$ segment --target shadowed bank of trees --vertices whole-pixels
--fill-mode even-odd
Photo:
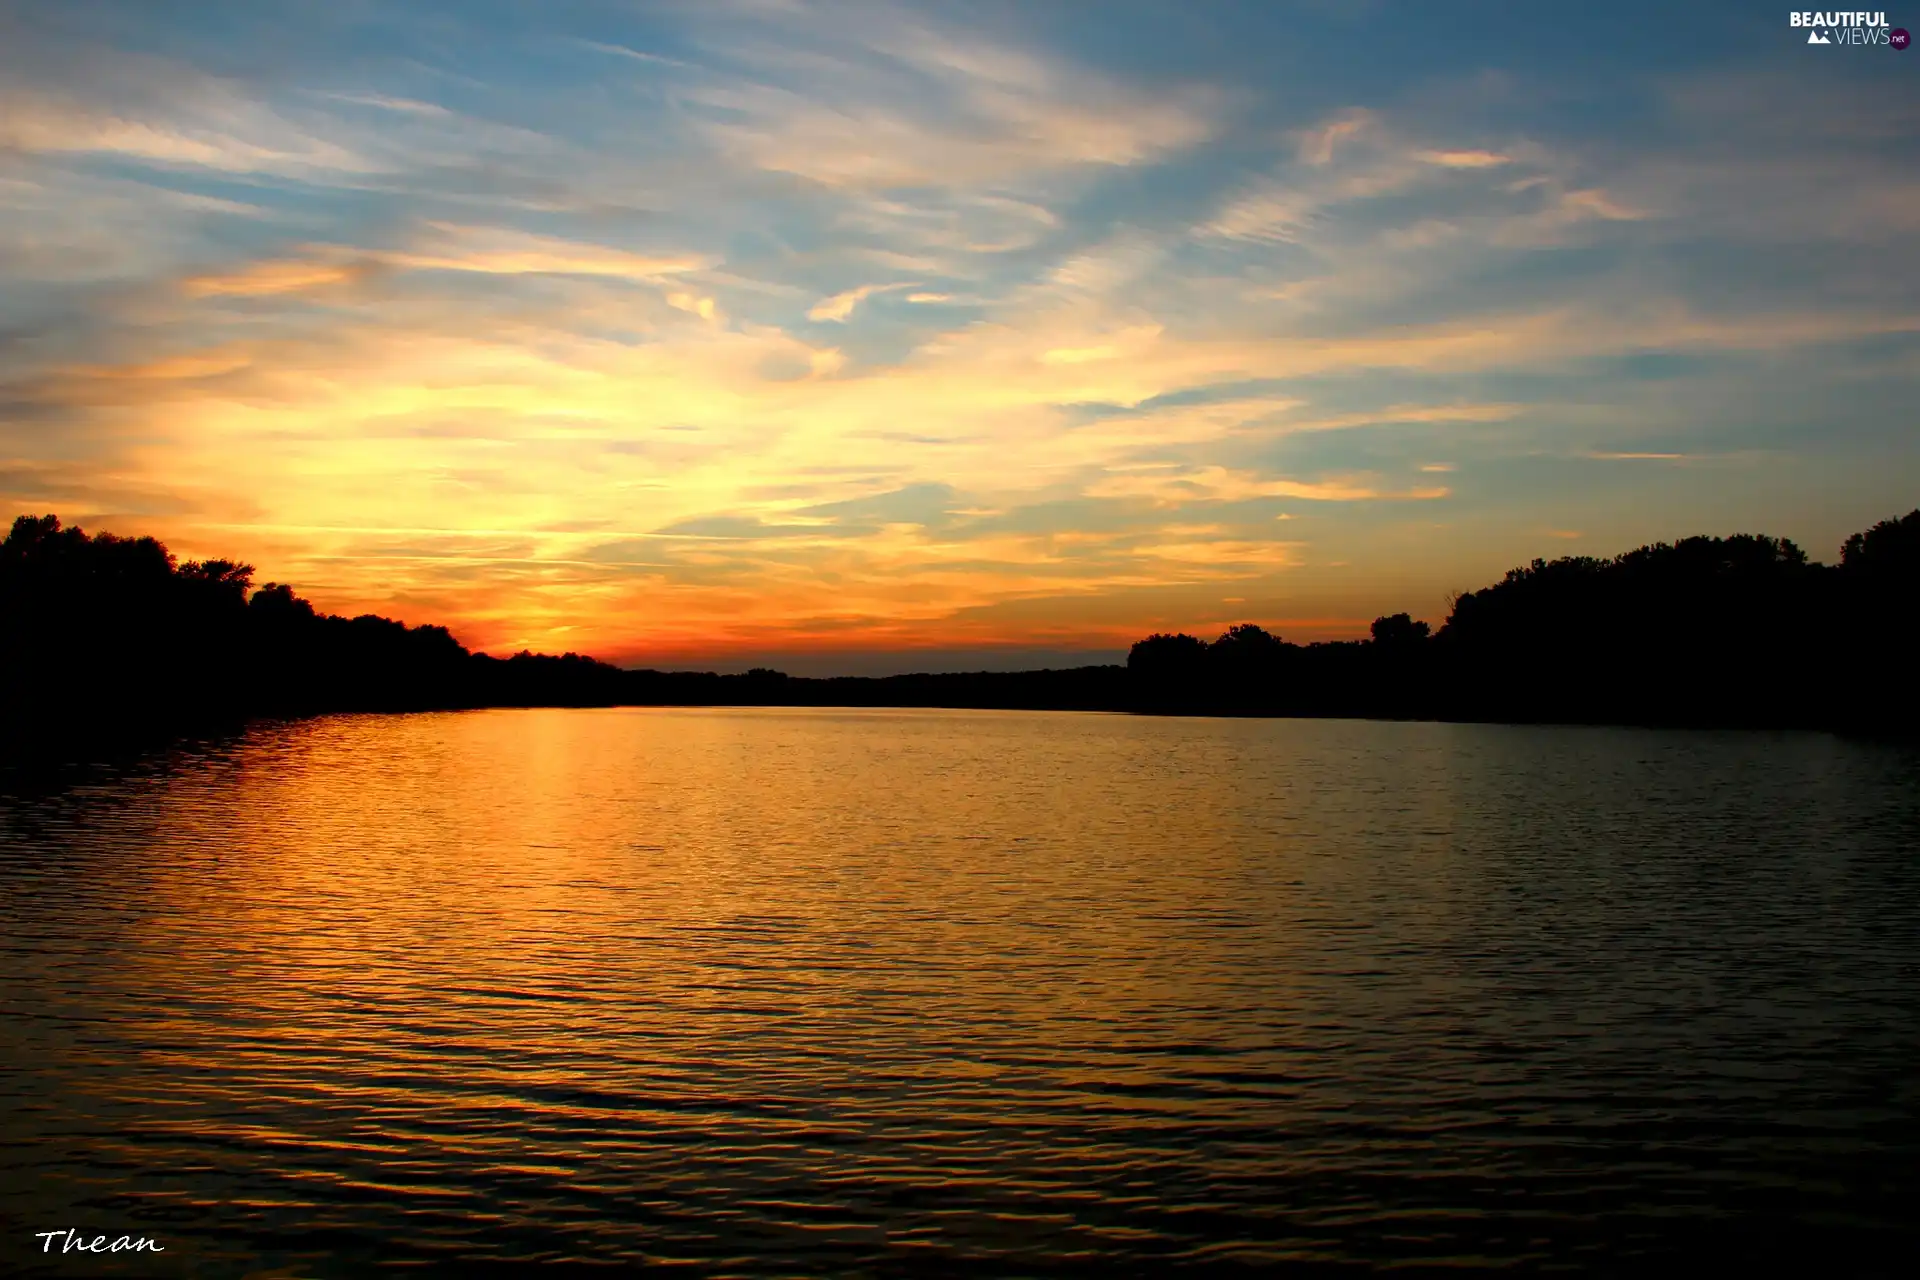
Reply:
[[[1140,708],[1250,713],[1904,729],[1914,723],[1920,630],[1920,515],[1919,510],[1849,538],[1835,567],[1815,563],[1790,540],[1760,536],[1699,537],[1648,546],[1611,558],[1577,557],[1533,561],[1488,588],[1460,595],[1437,635],[1404,614],[1375,620],[1370,641],[1294,646],[1251,626],[1233,628],[1210,645],[1188,636],[1152,636],[1134,646],[1129,663]]]
[[[761,669],[741,675],[624,670],[578,655],[495,658],[469,653],[442,627],[320,614],[284,584],[253,585],[251,566],[224,560],[177,562],[157,540],[88,534],[51,516],[17,518],[0,549],[0,720],[17,740],[56,730],[78,735],[130,726],[167,727],[268,715],[519,705],[709,704],[1001,707],[1272,715],[1331,715],[1828,727],[1909,731],[1920,708],[1914,658],[1920,637],[1920,510],[1848,538],[1837,565],[1817,564],[1789,540],[1749,535],[1655,544],[1616,557],[1537,560],[1484,589],[1459,596],[1437,634],[1404,613],[1375,620],[1371,640],[1294,645],[1254,625],[1236,626],[1210,642],[1188,635],[1153,635],[1133,645],[1127,665],[1040,671],[804,680]]]

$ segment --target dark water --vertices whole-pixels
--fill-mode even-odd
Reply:
[[[1406,1264],[1616,1273],[1789,1264],[1813,1274],[1904,1273],[1920,1253],[1920,754],[1825,736],[963,712],[638,710],[505,712],[316,720],[57,779],[15,776],[1,799],[0,1273],[359,1275],[385,1265],[466,1274],[536,1261],[781,1275],[1340,1271]],[[88,1260],[40,1254],[36,1231],[153,1238],[165,1254]]]

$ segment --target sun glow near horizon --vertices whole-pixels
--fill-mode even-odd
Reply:
[[[1524,39],[1496,32],[1472,53],[1343,47],[1351,19],[1223,8],[1206,23],[1131,9],[1106,37],[996,11],[962,27],[944,9],[723,5],[613,19],[570,7],[515,35],[471,13],[375,9],[354,22],[277,9],[306,49],[270,77],[211,56],[204,31],[131,8],[81,37],[50,12],[20,18],[1,62],[0,321],[31,338],[0,345],[1,497],[97,529],[158,534],[181,554],[238,556],[329,609],[444,623],[476,649],[577,650],[628,663],[901,652],[1110,651],[1148,631],[1258,620],[1301,640],[1360,633],[1378,612],[1440,617],[1445,595],[1576,538],[1599,550],[1734,526],[1801,537],[1816,556],[1847,530],[1911,504],[1920,478],[1909,422],[1919,295],[1905,256],[1864,261],[1920,229],[1920,194],[1885,156],[1920,132],[1910,79],[1841,73],[1745,36],[1695,64],[1627,74],[1639,52],[1618,32],[1564,62],[1556,99]],[[1766,88],[1857,101],[1882,134],[1823,133]],[[1778,176],[1784,163],[1817,166],[1827,196],[1816,209]],[[1717,143],[1736,116],[1748,145],[1732,158]],[[1610,103],[1609,136],[1580,113]]]

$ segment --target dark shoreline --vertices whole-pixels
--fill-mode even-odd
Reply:
[[[623,669],[583,655],[474,654],[442,627],[322,613],[282,583],[253,588],[251,566],[224,560],[178,562],[156,539],[90,535],[51,516],[19,516],[0,548],[0,740],[7,755],[173,735],[265,717],[515,707],[708,706],[874,707],[1090,711],[1142,714],[1794,729],[1910,738],[1920,720],[1920,509],[1847,538],[1838,565],[1819,564],[1788,539],[1745,534],[1653,544],[1610,558],[1535,560],[1487,588],[1457,596],[1439,632],[1403,613],[1375,619],[1369,640],[1293,644],[1253,623],[1234,626],[1211,642],[1188,634],[1154,634],[1134,643],[1124,666],[803,678],[760,667],[741,674]]]

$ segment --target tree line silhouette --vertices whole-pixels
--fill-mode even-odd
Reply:
[[[1920,509],[1848,538],[1834,567],[1814,562],[1791,540],[1761,536],[1699,537],[1649,545],[1608,559],[1583,556],[1531,561],[1492,586],[1459,595],[1438,634],[1403,613],[1374,621],[1371,640],[1292,646],[1253,626],[1234,627],[1210,645],[1186,635],[1155,635],[1134,645],[1128,669],[1142,679],[1137,702],[1142,708],[1526,721],[1623,722],[1743,726],[1901,728],[1914,724],[1916,642],[1920,640]]]
[[[1819,564],[1789,540],[1748,534],[1653,544],[1610,558],[1537,559],[1486,588],[1457,596],[1439,632],[1403,613],[1376,619],[1369,640],[1292,644],[1251,623],[1232,627],[1211,642],[1186,634],[1154,634],[1133,645],[1126,664],[1054,670],[807,679],[760,668],[741,675],[622,669],[578,654],[492,657],[467,651],[444,627],[320,613],[283,583],[252,586],[253,567],[224,559],[178,562],[157,539],[86,533],[51,516],[18,516],[0,549],[0,723],[16,734],[193,724],[266,715],[544,705],[814,705],[1042,708],[1248,715],[1321,715],[1911,730],[1920,707],[1914,656],[1920,649],[1920,509],[1847,538],[1837,565]]]

